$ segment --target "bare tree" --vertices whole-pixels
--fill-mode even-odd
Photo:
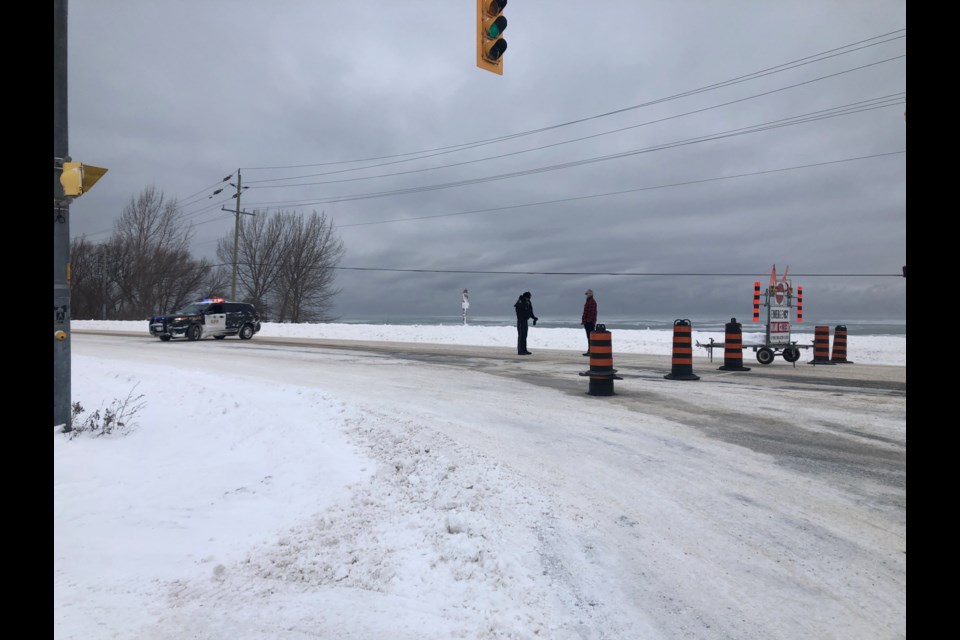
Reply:
[[[206,278],[201,286],[199,298],[211,298],[216,297],[227,298],[230,289],[231,277],[231,272],[225,266],[219,265],[215,267],[212,266],[208,269]]]
[[[333,224],[325,216],[314,211],[306,220],[301,213],[281,212],[275,215],[283,229],[279,279],[273,296],[276,321],[294,323],[331,320],[329,313],[333,299],[339,290],[334,288],[335,268],[344,253],[343,243],[335,234]]]
[[[273,317],[269,294],[276,285],[280,277],[283,246],[283,216],[266,216],[256,211],[252,219],[241,219],[237,244],[237,271],[238,297],[254,305],[264,319]],[[217,257],[224,263],[233,266],[234,243],[232,234],[219,240],[216,253]]]
[[[206,259],[194,260],[188,249],[193,229],[175,201],[166,201],[161,191],[150,186],[126,205],[108,242],[96,246],[82,237],[72,242],[73,278],[72,315],[77,318],[140,319],[181,308],[190,300],[202,297],[224,297],[232,274],[225,266],[215,267]],[[265,319],[281,322],[328,321],[333,299],[339,290],[334,287],[335,269],[344,252],[343,244],[325,215],[314,212],[308,216],[295,212],[280,212],[272,216],[258,216],[242,225],[238,237],[238,277],[243,299],[256,305]],[[233,267],[233,235],[218,241],[217,258]]]
[[[165,201],[164,194],[151,186],[127,204],[115,225],[108,247],[108,272],[119,291],[119,303],[115,310],[115,319],[142,319],[159,312],[179,308],[197,294],[211,269],[207,260],[195,261],[188,250],[192,227],[174,201]]]
[[[102,319],[102,312],[101,295],[103,291],[102,285],[98,280],[97,266],[98,261],[96,245],[86,240],[85,235],[71,240],[70,255],[71,317],[78,319]]]
[[[71,241],[71,301],[73,317],[80,319],[112,319],[118,317],[117,310],[122,307],[122,288],[119,284],[115,246],[110,243],[96,244],[87,241],[84,236]]]

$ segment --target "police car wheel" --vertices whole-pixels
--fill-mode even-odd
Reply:
[[[243,340],[247,340],[251,339],[254,334],[253,327],[249,324],[244,324],[240,329],[238,334],[239,338]]]
[[[171,337],[172,336],[166,335],[162,335],[158,338],[162,341],[167,342],[165,341],[170,341]]]
[[[191,341],[196,341],[200,339],[201,335],[201,326],[194,324],[189,327],[187,331],[187,339]]]

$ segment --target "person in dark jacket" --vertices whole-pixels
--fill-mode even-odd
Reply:
[[[528,290],[520,296],[514,306],[516,311],[518,336],[518,355],[532,355],[527,349],[528,320],[532,317],[534,326],[538,319],[535,315],[532,307],[531,294]]]
[[[582,354],[584,356],[590,356],[590,337],[596,326],[597,314],[597,304],[594,298],[592,289],[588,289],[585,293],[587,297],[583,309],[581,323],[584,327],[586,332],[588,343],[588,351]]]

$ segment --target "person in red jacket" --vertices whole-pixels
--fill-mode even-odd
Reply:
[[[592,289],[588,289],[585,293],[586,299],[583,309],[581,323],[585,329],[588,341],[588,351],[582,354],[584,356],[590,356],[590,337],[595,328],[597,317],[597,304],[594,298]]]

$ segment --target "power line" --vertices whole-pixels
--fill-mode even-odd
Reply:
[[[607,197],[651,190],[698,184],[803,169],[884,157],[906,153],[906,150],[897,151],[816,163],[723,176],[713,177],[687,181],[594,194],[544,201],[450,213],[386,220],[336,225],[339,229],[351,227],[413,221],[467,215],[477,213],[487,213],[500,212],[520,208],[563,203],[594,198]]]
[[[574,276],[618,276],[641,277],[684,277],[688,276],[705,277],[760,277],[755,273],[728,273],[656,272],[570,272],[514,271],[450,270],[378,268],[368,267],[339,267],[330,267],[339,270],[400,272],[405,273],[444,273],[486,275],[551,275]],[[799,273],[791,274],[792,277],[895,277],[902,280],[902,272],[888,274],[876,273],[872,274],[852,273],[825,273],[821,274],[809,273]]]
[[[643,103],[557,124],[483,140],[463,143],[430,149],[369,158],[308,164],[265,167],[244,167],[243,170],[269,170],[303,168],[314,166],[326,166],[391,159],[411,155],[416,155],[440,152],[453,152],[526,136],[606,117],[718,89],[824,60],[904,38],[906,29],[904,28],[855,42],[747,74],[701,87]],[[270,181],[247,181],[253,183]],[[362,167],[355,170],[373,167]],[[405,161],[421,159],[416,158]]]
[[[900,39],[905,38],[905,28],[894,31],[815,54],[779,65],[669,96],[587,117],[485,140],[433,149],[365,159],[304,165],[292,165],[276,167],[254,167],[250,170],[282,169],[315,166],[324,166],[393,158],[419,154],[421,157],[404,160],[404,162],[427,158],[423,154],[441,151],[449,153],[474,147],[508,140],[560,128],[625,112],[737,84],[765,76],[843,55]],[[740,135],[766,129],[758,128],[751,131],[743,131],[739,133],[716,134],[716,137],[681,141],[647,149],[577,161],[568,163],[479,179],[438,185],[427,185],[419,187],[376,193],[317,200],[279,201],[272,203],[256,203],[251,206],[278,204],[276,205],[302,206],[405,194],[415,193],[496,180],[516,177],[576,166],[583,164],[624,157],[633,153],[645,153],[681,145],[707,141],[730,135]],[[850,69],[802,83],[702,109],[650,122],[552,144],[484,159],[472,161],[477,162],[548,148],[610,134],[641,126],[708,110],[751,99],[835,76],[904,57],[900,56]],[[189,196],[183,202],[176,205],[187,217],[195,218],[204,213],[218,208],[231,199],[227,198],[188,212],[187,207],[199,204],[204,194],[208,200],[214,195],[207,195],[210,189],[232,178],[232,174]],[[468,164],[464,162],[407,172],[362,178],[355,178],[350,180],[367,179],[399,175]],[[808,116],[797,116],[796,118],[809,117],[809,120],[800,120],[790,123],[781,120],[780,127],[845,114],[835,113],[828,116],[812,117]],[[663,188],[667,186],[679,186],[685,184],[697,184],[701,180],[687,182],[648,188]],[[603,196],[608,194],[598,194],[593,196],[572,197],[561,201]],[[264,182],[297,179],[294,177],[247,182]],[[195,224],[207,224],[219,221],[218,217]],[[463,215],[471,211],[427,217],[440,217],[452,215]],[[709,178],[702,181],[727,179],[740,176],[728,176],[730,177]],[[84,235],[97,235],[110,232],[108,229]],[[756,127],[776,128],[772,123]],[[373,168],[373,166],[359,168],[351,169],[351,171]],[[855,113],[869,109],[861,108],[848,113]],[[312,184],[327,184],[340,181],[329,181]],[[392,221],[364,223],[357,224],[378,224]],[[517,207],[532,206],[538,202],[527,205],[516,205]],[[627,190],[613,193],[624,193],[637,190]],[[768,172],[782,171],[788,169],[775,169]],[[303,185],[274,185],[278,186],[305,186]],[[266,185],[254,188],[268,188]],[[901,102],[890,104],[903,104]],[[762,171],[757,174],[766,173]]]
[[[897,56],[891,58],[779,88],[718,104],[604,132],[589,135],[503,154],[454,163],[439,165],[406,171],[334,180],[253,187],[255,189],[292,187],[322,185],[390,177],[443,169],[514,156],[596,138],[668,121],[725,107],[796,88],[895,60],[906,56]],[[251,184],[282,181],[332,175],[412,161],[408,160],[336,171],[299,176],[251,181]],[[905,95],[905,91],[899,93],[850,104],[854,105],[884,99],[896,95]],[[423,156],[412,160],[417,160],[432,156]],[[844,107],[834,107],[839,110]]]
[[[849,115],[871,110],[904,104],[903,99],[892,102],[855,108],[839,107],[847,110],[824,114],[820,111],[761,124],[693,138],[622,152],[507,173],[443,183],[375,192],[308,200],[261,202],[248,204],[265,209],[284,206],[307,206],[315,204],[335,203],[400,195],[406,195],[484,183],[532,175],[648,153],[764,131],[845,115]]]
[[[330,266],[325,268],[346,271],[412,273],[489,275],[597,276],[654,277],[749,277],[756,278],[761,277],[756,273],[736,273],[684,272],[600,272],[491,270],[439,269],[426,269]],[[895,277],[899,279],[903,278],[902,272],[891,273],[792,273],[791,277],[803,277],[807,278],[822,277]],[[210,267],[227,267],[231,264],[211,264]],[[240,263],[249,267],[251,263]]]

